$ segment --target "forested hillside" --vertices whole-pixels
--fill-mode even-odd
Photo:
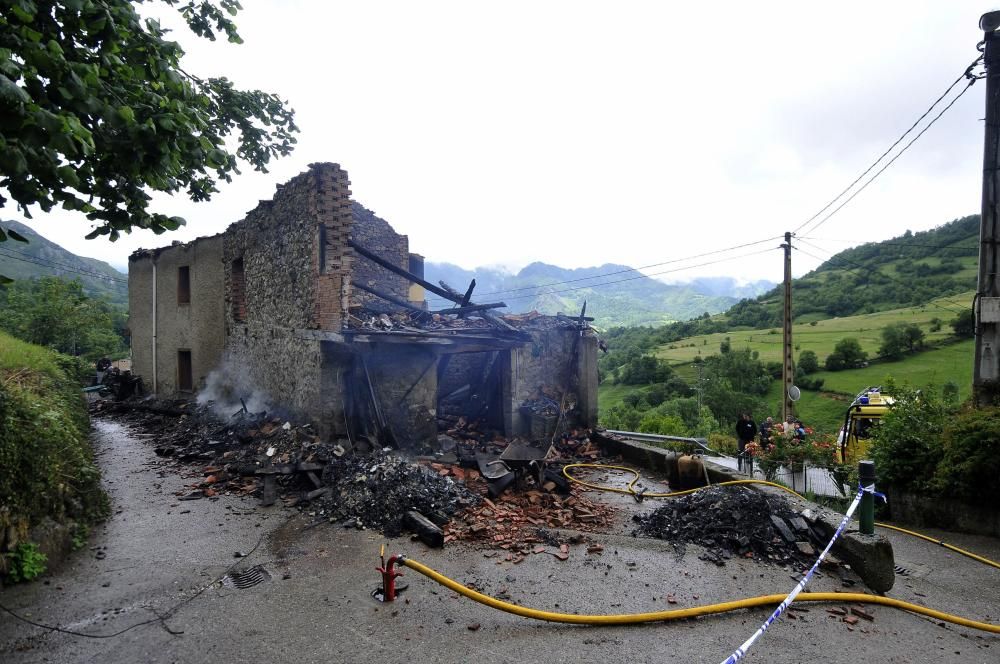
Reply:
[[[883,383],[890,375],[919,387],[935,386],[964,396],[971,381],[972,292],[975,288],[978,254],[979,216],[968,216],[926,232],[910,233],[879,243],[870,243],[835,253],[818,268],[793,282],[795,384],[804,391],[797,413],[826,433],[835,432],[847,401],[867,385]],[[654,328],[613,327],[603,335],[610,351],[598,360],[601,383],[601,421],[605,426],[679,435],[729,430],[737,412],[744,409],[775,415],[781,404],[781,290],[777,287],[759,298],[742,300],[723,314],[707,315]],[[816,256],[830,241],[793,237],[794,249]],[[692,396],[698,393],[715,422],[714,428],[697,409],[689,413]]]
[[[979,225],[979,214],[957,219],[932,230],[916,233],[907,232],[903,235],[883,242],[865,244],[836,253],[815,270],[793,281],[793,314],[798,321],[820,320],[832,317],[857,315],[916,305],[944,296],[953,295],[975,288],[977,272]],[[782,291],[779,286],[758,298],[742,300],[725,313],[728,325],[763,328],[781,325]],[[821,257],[821,240],[793,239],[793,247],[809,255]]]
[[[79,256],[42,237],[28,226],[15,221],[3,221],[2,226],[13,230],[30,241],[26,243],[9,240],[0,244],[0,274],[16,280],[26,280],[34,278],[56,276],[79,281],[87,295],[103,297],[115,305],[127,306],[127,275],[100,260]]]

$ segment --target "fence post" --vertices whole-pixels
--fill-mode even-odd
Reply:
[[[862,496],[859,508],[860,533],[870,535],[874,534],[874,497],[871,491],[865,491]],[[876,479],[874,462],[869,460],[861,460],[858,467],[859,475],[859,482],[861,487],[874,489],[874,485]]]

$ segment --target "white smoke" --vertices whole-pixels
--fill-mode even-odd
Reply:
[[[206,377],[204,386],[199,392],[197,398],[198,404],[209,404],[215,414],[223,418],[229,418],[243,408],[244,404],[249,413],[271,412],[277,409],[268,395],[251,381],[244,366],[226,357],[221,366]]]

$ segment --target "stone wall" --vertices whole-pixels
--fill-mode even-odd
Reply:
[[[279,186],[273,200],[263,201],[240,222],[232,224],[225,234],[224,256],[226,303],[227,360],[244,367],[255,387],[295,415],[309,417],[329,430],[333,417],[324,412],[324,404],[332,385],[324,376],[329,369],[322,348],[322,338],[305,332],[324,331],[335,333],[341,329],[345,316],[352,259],[346,247],[351,224],[349,183],[346,173],[335,164],[312,164],[310,170]]]
[[[360,372],[365,370],[360,362],[365,362],[384,417],[398,445],[402,448],[417,450],[431,448],[437,439],[436,411],[438,388],[437,375],[438,357],[430,351],[416,348],[382,348],[359,357],[357,365]]]
[[[313,164],[308,171],[279,186],[273,199],[262,202],[242,220],[231,225],[225,234],[226,324],[229,329],[242,325],[254,327],[276,326],[295,329],[340,330],[344,319],[346,284],[352,259],[347,253],[347,239],[351,227],[349,182],[346,173],[334,164]],[[240,303],[233,298],[241,292],[245,295],[245,320],[237,320],[233,313]],[[232,278],[234,261],[242,261],[242,284]]]
[[[891,488],[883,488],[888,498],[888,508],[893,521],[916,528],[929,527],[995,537],[1000,537],[1000,509],[992,505],[984,504],[974,505],[951,499],[936,497],[932,499],[922,495],[895,490]]]
[[[168,396],[178,391],[179,351],[190,351],[193,387],[195,391],[204,385],[205,378],[220,363],[224,345],[223,237],[219,235],[149,251],[141,250],[134,253],[129,259],[129,326],[132,342],[133,372],[142,376],[147,390],[163,396]],[[186,267],[189,277],[188,302],[181,302],[179,296],[179,270]],[[154,265],[156,289],[156,311],[154,332],[153,299]],[[156,340],[156,381],[154,386],[153,353],[154,333]]]
[[[407,236],[396,233],[389,223],[375,215],[372,211],[355,202],[352,206],[353,223],[351,231],[351,239],[393,264],[405,270],[410,270],[410,256]],[[363,257],[356,256],[353,265],[352,278],[370,287],[374,287],[405,301],[409,300],[411,282],[401,277]],[[351,294],[351,305],[362,305],[374,303],[377,308],[398,308],[371,294],[355,288]]]
[[[523,346],[511,351],[509,393],[512,420],[509,425],[515,433],[528,434],[527,425],[520,417],[519,408],[526,401],[545,396],[560,404],[565,390],[569,399],[577,404],[570,413],[570,425],[592,427],[597,425],[597,375],[596,358],[597,346],[596,337],[589,335],[579,336],[578,330],[558,328],[527,330],[533,340]],[[577,343],[575,364],[571,364],[574,360],[574,343]]]

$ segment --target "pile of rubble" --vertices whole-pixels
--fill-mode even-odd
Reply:
[[[367,455],[353,455],[330,459],[323,470],[322,481],[328,490],[317,503],[331,520],[344,522],[346,526],[379,528],[389,537],[397,536],[402,532],[407,513],[415,511],[439,526],[446,524],[458,510],[470,507],[480,502],[480,496],[468,490],[463,481],[457,481],[427,466],[412,463],[384,451],[377,451]]]
[[[157,455],[182,464],[182,473],[193,480],[178,499],[193,500],[225,493],[256,496],[264,506],[283,498],[283,505],[305,509],[322,520],[359,528],[378,528],[391,537],[410,529],[433,547],[459,539],[506,551],[512,556],[523,555],[538,543],[561,544],[548,529],[601,530],[613,515],[611,508],[586,498],[560,474],[562,463],[599,461],[601,453],[586,430],[571,430],[552,443],[533,444],[488,436],[464,425],[441,436],[439,453],[410,460],[384,449],[365,454],[350,453],[338,444],[321,441],[309,425],[298,425],[264,413],[238,411],[226,420],[208,406],[183,401],[135,400],[124,402],[98,401],[91,404],[91,414],[114,418],[132,428],[136,437],[148,439]]]
[[[485,312],[476,312],[463,317],[444,309],[436,312],[417,310],[398,310],[361,307],[352,310],[348,322],[350,329],[384,331],[412,331],[483,330],[496,329],[498,325],[505,328],[522,329],[555,329],[559,328],[580,329],[583,322],[591,320],[559,314],[554,316],[533,311],[520,314],[489,314]]]
[[[639,524],[633,535],[641,534],[673,542],[682,550],[685,543],[697,544],[707,549],[700,557],[721,566],[734,555],[782,565],[815,560],[815,545],[825,546],[825,539],[802,516],[794,512],[781,497],[768,495],[743,487],[719,487],[706,489],[671,501],[647,515],[636,515],[633,519]]]
[[[587,499],[574,489],[567,497],[532,489],[522,492],[508,492],[495,501],[485,497],[481,504],[458,513],[445,529],[445,541],[466,540],[505,550],[518,562],[517,557],[526,555],[539,544],[557,544],[562,541],[559,536],[548,529],[568,529],[593,532],[604,530],[616,512],[606,504]]]

